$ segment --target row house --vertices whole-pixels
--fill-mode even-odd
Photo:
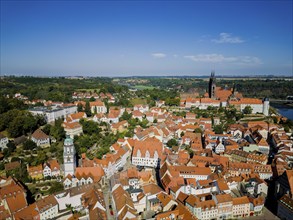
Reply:
[[[271,165],[254,164],[252,165],[253,169],[253,172],[258,174],[261,180],[262,179],[271,179],[271,178],[273,175],[273,173]]]
[[[231,176],[238,176],[243,174],[247,175],[251,173],[253,171],[252,168],[251,164],[236,162],[229,162],[227,169],[227,170]]]
[[[190,195],[186,200],[185,204],[191,213],[199,219],[207,220],[212,219],[216,219],[218,215],[218,211],[217,206],[214,200],[209,200],[201,201],[197,196],[191,195]]]
[[[160,162],[162,158],[163,146],[162,142],[158,140],[155,138],[148,138],[148,139],[141,141],[135,141],[134,143],[132,155],[132,164],[136,166],[151,167],[155,168],[160,166]]]
[[[33,179],[42,179],[43,177],[43,168],[42,164],[35,166],[31,166],[27,165],[27,169],[29,176]]]
[[[103,156],[101,160],[97,159],[94,159],[94,162],[95,166],[99,166],[102,167],[107,177],[108,178],[109,178],[116,173],[121,169],[123,169],[123,168],[127,162],[127,160],[130,156],[130,152],[128,148],[125,146],[119,146],[118,144],[117,148],[111,150],[115,152],[113,153],[109,153]]]
[[[49,161],[43,165],[43,174],[44,178],[49,177],[57,177],[61,175],[60,165],[59,164],[57,160],[55,159],[53,159]]]
[[[261,196],[260,196],[256,198],[251,198],[251,197],[249,198],[250,204],[250,215],[259,216],[257,215],[262,215],[262,213],[265,201],[265,198]]]
[[[228,219],[232,218],[232,208],[233,204],[232,197],[230,194],[218,194],[220,195],[213,196],[215,201],[217,205],[218,213],[218,218],[221,219]]]
[[[233,205],[232,208],[232,212],[233,218],[241,218],[248,217],[250,213],[250,202],[247,196],[242,196],[244,197],[240,197],[232,198]]]
[[[105,180],[105,175],[104,170],[99,166],[95,166],[97,167],[77,167],[75,171],[75,175],[67,175],[63,181],[63,185],[65,189],[85,185],[89,185],[89,184],[102,182],[102,184]]]
[[[144,105],[138,104],[139,105],[134,105],[133,110],[136,111],[140,111],[141,113],[145,113],[149,111],[149,106],[148,105]]]

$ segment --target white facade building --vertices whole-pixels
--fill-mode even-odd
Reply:
[[[9,141],[8,138],[1,134],[0,135],[0,149],[2,152],[4,148],[7,148],[7,145]]]
[[[58,119],[64,118],[69,115],[77,112],[77,106],[71,106],[65,107],[59,108],[61,107],[52,106],[52,109],[47,108],[45,107],[41,107],[35,108],[28,110],[34,115],[43,115],[47,123],[49,123],[53,122]]]

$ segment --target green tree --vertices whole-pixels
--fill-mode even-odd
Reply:
[[[223,126],[224,125],[219,124],[221,125],[218,125],[214,126],[214,132],[217,134],[223,134],[224,129]]]
[[[49,190],[49,194],[53,194],[57,192],[59,192],[63,190],[64,190],[63,185],[62,183],[58,182],[53,182],[50,189]]]
[[[33,150],[33,149],[37,148],[37,147],[36,143],[31,140],[27,139],[29,140],[26,140],[23,144],[23,149],[26,150]]]
[[[200,129],[202,128],[196,128],[193,133],[201,133],[202,134],[204,132]]]
[[[88,100],[91,102],[97,101],[96,100],[93,96]]]
[[[175,139],[170,139],[167,143],[167,145],[170,149],[172,146],[176,146],[177,144],[177,140]]]
[[[91,111],[91,109],[89,101],[86,101],[85,110],[85,112],[89,118],[92,114]]]
[[[128,111],[124,111],[122,115],[119,119],[119,121],[127,120],[127,122],[130,118],[131,120],[132,114],[127,112]]]
[[[78,103],[77,107],[77,111],[80,112],[84,111],[83,110],[83,105],[80,103]]]
[[[45,134],[50,135],[50,133],[52,126],[51,124],[47,124],[42,128],[44,129],[42,129]]]
[[[81,125],[83,126],[83,130],[84,134],[88,134],[90,135],[99,133],[102,130],[99,128],[99,124],[93,121],[87,121],[83,119],[81,120],[80,121]]]
[[[252,112],[252,107],[248,105],[248,106],[245,107],[242,112],[245,114],[251,114]]]

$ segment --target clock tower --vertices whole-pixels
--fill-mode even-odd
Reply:
[[[75,147],[74,149],[73,139],[72,139],[68,136],[67,136],[64,142],[63,161],[64,159],[64,172],[65,178],[68,174],[73,175],[75,174],[76,162]]]

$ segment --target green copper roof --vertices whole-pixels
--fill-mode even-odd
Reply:
[[[73,139],[71,139],[68,135],[64,141],[64,145],[73,145]]]

